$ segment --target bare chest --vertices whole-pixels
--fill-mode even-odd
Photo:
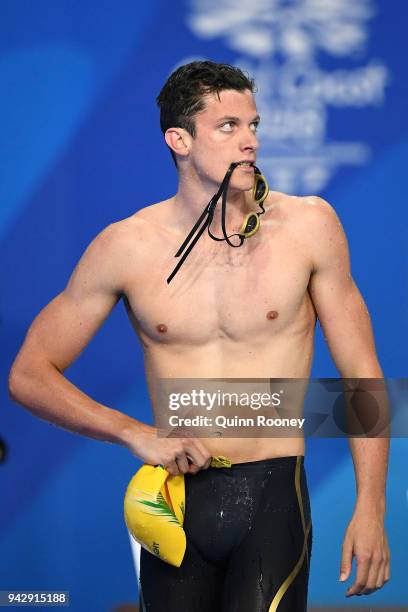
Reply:
[[[228,338],[237,342],[260,341],[289,329],[301,328],[310,323],[311,308],[310,297],[307,290],[310,276],[310,260],[301,243],[293,235],[282,233],[269,240],[271,232],[264,231],[263,235],[247,240],[241,248],[232,248],[224,243],[211,243],[207,236],[195,248],[169,286],[165,280],[177,261],[174,257],[175,245],[157,245],[154,256],[144,262],[143,273],[134,274],[134,281],[129,283],[125,302],[131,322],[144,344],[157,343],[187,344],[201,345],[220,338]]]

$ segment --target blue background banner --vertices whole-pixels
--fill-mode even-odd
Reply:
[[[176,192],[178,176],[161,135],[155,98],[170,72],[179,65],[198,58],[233,63],[249,71],[258,83],[257,103],[261,116],[259,164],[274,189],[296,194],[314,193],[323,196],[336,208],[349,240],[353,276],[370,310],[380,362],[386,377],[407,377],[408,214],[404,184],[408,154],[407,97],[407,3],[403,0],[350,0],[319,2],[312,0],[267,0],[249,3],[238,0],[123,1],[118,5],[103,1],[3,0],[0,9],[0,252],[1,436],[8,448],[7,460],[0,464],[0,590],[70,590],[72,610],[113,610],[118,604],[137,600],[137,586],[122,510],[124,489],[141,462],[121,448],[73,435],[37,419],[8,400],[7,373],[34,316],[63,288],[85,248],[102,228]],[[310,593],[310,605],[358,605],[344,597],[345,586],[338,583],[342,538],[354,505],[354,475],[347,440],[308,440],[306,457],[314,524]],[[68,378],[97,401],[151,423],[141,350],[120,303],[78,361],[66,373]],[[365,605],[408,605],[406,582],[407,552],[407,441],[394,439],[391,446],[387,525],[392,555],[392,580],[381,591],[363,600]],[[338,376],[322,334],[318,328],[312,377]]]

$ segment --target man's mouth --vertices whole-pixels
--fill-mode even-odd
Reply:
[[[239,161],[237,168],[248,174],[253,174],[254,172],[254,162],[250,161],[241,161],[240,163]]]

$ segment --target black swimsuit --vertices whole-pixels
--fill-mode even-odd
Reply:
[[[303,456],[289,456],[237,464],[229,468],[209,468],[194,475],[185,475],[186,499],[186,513],[184,527],[187,538],[187,549],[180,569],[169,565],[142,548],[140,578],[140,612],[306,612],[310,557],[312,544],[312,530],[309,498]]]

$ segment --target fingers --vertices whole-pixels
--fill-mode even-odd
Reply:
[[[181,439],[176,446],[172,448],[172,453],[173,457],[169,458],[164,464],[165,469],[173,476],[189,473],[192,474],[196,474],[199,470],[208,468],[211,463],[211,456],[202,443],[194,439]]]
[[[370,557],[364,554],[359,554],[361,555],[356,555],[357,568],[355,580],[352,586],[347,590],[346,595],[348,597],[354,595],[360,595],[362,590],[364,589],[367,582],[369,573],[370,565]]]
[[[345,581],[349,576],[351,571],[352,559],[352,546],[351,541],[347,536],[343,544],[342,555],[341,567],[340,572],[340,580]]]
[[[386,543],[385,552],[385,566],[384,579],[386,583],[390,578],[390,551],[386,535],[385,538],[385,545]]]
[[[187,456],[190,460],[189,468],[188,469],[188,473],[195,474],[202,469],[206,469],[210,466],[212,457],[211,455],[205,447],[199,440],[195,439],[187,439],[185,442],[185,447]]]
[[[348,589],[346,593],[347,598],[354,595],[368,595],[383,587],[390,577],[390,553],[386,534],[380,521],[367,526],[366,520],[361,521],[361,517],[357,517],[348,527],[343,545],[343,549],[340,580],[344,581],[350,575],[353,556],[356,560],[356,574],[354,582]]]
[[[175,476],[180,474],[180,472],[177,464],[175,460],[174,460],[164,464],[164,468],[168,471],[170,475]]]
[[[381,564],[380,569],[377,578],[375,588],[379,589],[384,585],[385,581],[385,575],[386,563],[385,561]]]
[[[372,557],[367,580],[365,587],[361,590],[361,594],[367,595],[372,593],[383,585],[382,576],[384,574],[384,570],[385,560],[379,552]]]
[[[388,582],[390,578],[390,553],[387,541],[385,537],[385,546],[384,548],[383,559],[376,583],[376,589],[382,588],[386,582]]]
[[[388,560],[386,562],[385,567],[384,578],[385,582],[389,581],[390,579],[390,562],[389,557]]]
[[[389,578],[389,560],[386,554],[382,554],[378,552],[370,556],[361,555],[356,557],[357,565],[357,570],[354,584],[349,588],[346,594],[347,597],[354,595],[368,595],[383,587]]]
[[[165,469],[169,472],[170,475],[175,476],[189,472],[189,465],[186,454],[181,451],[178,452],[176,452],[174,459],[164,464]]]

